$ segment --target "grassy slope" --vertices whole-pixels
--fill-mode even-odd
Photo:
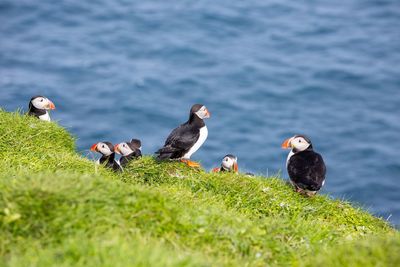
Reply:
[[[383,221],[347,203],[321,196],[309,199],[298,195],[280,179],[227,174],[211,174],[190,169],[179,163],[157,163],[150,156],[135,162],[122,174],[115,174],[95,165],[91,162],[75,153],[74,141],[66,131],[54,123],[47,123],[14,113],[0,112],[0,264],[11,266],[68,266],[72,265],[85,266],[250,266],[280,265],[309,266],[389,266],[400,265],[400,235]]]

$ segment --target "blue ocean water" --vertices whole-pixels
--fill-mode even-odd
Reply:
[[[51,116],[78,137],[78,150],[87,156],[90,145],[98,141],[107,140],[115,143],[135,137],[142,139],[144,153],[150,154],[160,147],[171,130],[187,119],[190,105],[203,102],[213,114],[208,121],[209,137],[206,143],[193,157],[209,169],[217,164],[226,153],[238,155],[240,169],[263,174],[281,173],[286,178],[285,163],[287,152],[280,149],[281,142],[296,133],[306,134],[312,139],[315,149],[323,155],[329,169],[324,193],[355,202],[396,224],[400,224],[400,132],[400,2],[396,0],[344,0],[332,1],[288,0],[270,1],[258,0],[236,1],[187,0],[151,1],[107,0],[86,1],[70,0],[59,1],[1,0],[0,5],[0,106],[11,111],[21,107],[26,109],[29,98],[37,94],[46,95],[55,102],[57,109]]]

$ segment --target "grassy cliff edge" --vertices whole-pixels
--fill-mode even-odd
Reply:
[[[0,111],[0,265],[11,266],[267,266],[400,266],[400,234],[384,221],[344,201],[331,199],[325,196],[306,198],[297,194],[278,177],[250,177],[232,174],[213,174],[191,169],[180,163],[159,163],[149,156],[134,162],[121,174],[112,173],[76,153],[74,140],[66,130],[54,123],[48,123],[16,113]]]

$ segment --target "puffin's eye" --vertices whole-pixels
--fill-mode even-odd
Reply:
[[[125,143],[124,145],[123,143],[123,147],[126,147]]]
[[[102,144],[102,148],[105,148],[104,144],[103,146]]]
[[[44,100],[45,99],[41,99],[40,102],[43,102]]]
[[[299,139],[299,143],[301,143],[301,139]]]
[[[227,163],[229,159],[227,158],[225,160]]]

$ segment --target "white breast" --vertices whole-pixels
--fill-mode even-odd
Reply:
[[[287,169],[288,165],[290,158],[294,155],[294,151],[293,153],[292,149],[288,155],[286,162],[286,167]]]
[[[51,121],[50,117],[48,112],[46,111],[47,112],[43,115],[39,116],[39,119],[45,121]]]
[[[197,141],[183,157],[185,159],[190,159],[191,155],[195,153],[203,144],[206,140],[208,136],[208,130],[206,126],[205,126],[201,128],[200,129],[200,135],[198,140]]]
[[[116,160],[116,162],[122,171],[124,170],[120,163],[120,160]]]

